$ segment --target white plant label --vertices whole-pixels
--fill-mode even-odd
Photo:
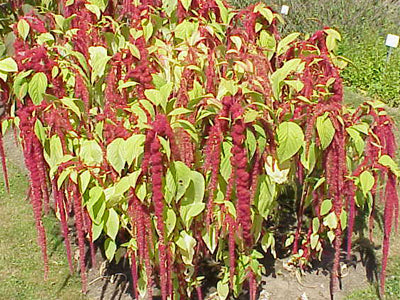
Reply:
[[[391,34],[388,34],[386,38],[386,40],[385,45],[393,48],[397,48],[399,44],[399,42],[400,36]]]
[[[285,5],[282,5],[281,12],[281,14],[286,15],[288,15],[289,11],[289,6]]]

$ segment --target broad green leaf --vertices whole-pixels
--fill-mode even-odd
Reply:
[[[166,222],[165,220],[167,235],[168,236],[174,231],[176,223],[176,215],[173,209],[168,209],[167,211]]]
[[[263,237],[261,241],[261,246],[264,252],[268,254],[268,250],[270,250],[272,255],[276,258],[275,244],[275,240],[274,236],[272,232],[266,232]]]
[[[398,166],[390,156],[386,155],[382,155],[377,162],[383,166],[388,167],[398,178],[400,175],[400,170]]]
[[[304,140],[304,135],[302,130],[300,126],[295,123],[291,122],[284,122],[279,125],[277,132],[278,142],[279,144],[277,152],[278,157],[281,163],[289,159],[296,154],[303,144]]]
[[[369,171],[365,171],[361,173],[360,178],[361,189],[365,197],[367,194],[370,190],[371,190],[374,185],[375,181],[374,177]]]
[[[208,249],[210,250],[210,251],[212,255],[215,251],[217,246],[216,231],[214,227],[214,226],[210,225],[209,230],[204,230],[204,232],[202,236],[202,238]]]
[[[107,56],[107,49],[101,46],[91,46],[93,47],[89,47],[89,56],[90,54],[89,64],[92,68],[91,81],[92,85],[95,82],[97,78],[101,78],[104,74],[106,66],[111,57]]]
[[[181,249],[182,259],[184,263],[188,265],[192,265],[193,258],[195,250],[195,247],[197,243],[195,239],[185,231],[181,231],[180,235],[177,241],[176,240],[176,245]]]
[[[109,238],[105,240],[104,244],[105,254],[108,260],[111,261],[113,260],[117,247],[115,241]]]
[[[221,100],[224,96],[229,95],[235,96],[239,88],[237,82],[233,80],[227,80],[223,78],[222,77],[218,88],[218,92],[217,99]]]
[[[176,174],[177,192],[176,197],[176,201],[179,201],[185,193],[191,181],[191,178],[192,172],[189,167],[186,166],[183,162],[179,161],[175,161],[174,164]]]
[[[311,248],[314,249],[316,248],[319,241],[319,235],[316,233],[312,233],[310,237],[310,240]]]
[[[79,106],[74,102],[79,100],[71,98],[63,97],[65,98],[60,99],[61,103],[66,106],[69,110],[73,111],[80,119],[81,116],[81,111],[79,107]]]
[[[93,222],[91,227],[92,231],[92,237],[93,241],[96,241],[100,236],[102,232],[103,228],[103,222],[102,222],[99,224],[97,224]]]
[[[190,7],[192,0],[181,0],[182,5],[186,11],[188,11]]]
[[[178,115],[187,114],[192,112],[193,111],[183,107],[179,107],[171,111],[168,115],[169,116],[174,116]]]
[[[221,300],[226,300],[229,294],[229,282],[223,282],[223,280],[219,280],[221,281],[218,281],[217,286],[218,299]]]
[[[178,39],[184,40],[188,40],[198,28],[198,23],[191,22],[187,20],[184,20],[176,26],[175,31],[174,29],[175,37]]]
[[[284,81],[288,76],[291,72],[296,72],[301,63],[301,59],[296,58],[285,62],[283,66],[279,69],[274,72],[271,76],[270,79],[275,100],[280,100],[281,90],[282,87],[284,83]]]
[[[349,134],[354,143],[354,145],[358,154],[361,155],[363,154],[365,146],[365,143],[361,135],[359,130],[354,127],[356,126],[351,126],[350,128],[346,128],[347,133]]]
[[[347,221],[348,217],[347,216],[347,212],[344,210],[342,210],[340,217],[340,223],[342,230],[345,230],[347,226]]]
[[[332,243],[336,237],[334,232],[331,230],[332,231],[328,231],[327,234],[328,238],[330,241]]]
[[[264,3],[260,3],[256,5],[254,9],[254,12],[260,12],[261,15],[271,24],[273,21],[273,13]]]
[[[126,162],[125,157],[126,157],[125,150],[126,145],[125,140],[121,138],[118,138],[113,141],[107,146],[107,159],[114,169],[119,173],[121,173],[121,172],[124,167]]]
[[[299,37],[300,33],[296,32],[290,34],[284,38],[278,43],[277,50],[277,54],[278,56],[284,54],[289,48],[289,44],[296,40]]]
[[[320,225],[320,221],[319,221],[318,217],[314,217],[312,223],[313,233],[318,233]]]
[[[89,194],[89,201],[88,201],[86,206],[89,214],[94,223],[100,224],[102,221],[106,207],[105,200],[105,196],[102,188],[95,186],[90,189]]]
[[[323,224],[331,229],[336,229],[338,225],[338,220],[336,216],[335,212],[332,211],[332,212],[325,217],[323,221]]]
[[[186,193],[187,197],[188,197],[192,198],[195,203],[202,202],[204,197],[205,189],[205,181],[203,176],[201,173],[192,170],[190,174],[191,182]]]
[[[0,71],[7,73],[10,72],[17,72],[18,70],[18,68],[17,64],[13,58],[9,57],[6,58],[1,60],[0,61]]]
[[[328,199],[326,200],[324,200],[321,205],[320,212],[321,215],[326,215],[329,211],[330,213],[330,211],[332,207],[332,201]]]
[[[162,97],[160,91],[155,89],[148,89],[144,91],[144,93],[147,99],[153,103],[156,106],[160,105],[161,99]]]
[[[162,3],[163,9],[170,18],[172,13],[177,7],[177,0],[163,0]]]
[[[99,7],[95,5],[91,4],[85,4],[86,9],[96,15],[97,19],[100,19],[101,15],[101,11]]]
[[[315,166],[316,162],[316,146],[314,142],[312,142],[309,146],[308,152],[306,158],[306,143],[303,144],[303,150],[301,154],[301,158],[300,159],[303,166],[308,170],[308,174],[310,174],[313,170]]]
[[[125,142],[125,151],[123,152],[124,156],[124,160],[127,162],[128,166],[130,166],[136,158],[137,159],[144,151],[144,147],[145,135],[143,134],[135,134],[128,138]]]
[[[22,39],[25,41],[28,35],[30,30],[30,26],[28,22],[26,20],[22,19],[21,18],[18,22],[17,27],[18,32]]]
[[[257,203],[257,208],[261,216],[265,219],[269,218],[271,208],[272,208],[274,201],[276,197],[276,184],[270,180],[271,179],[267,176],[263,175],[260,179],[261,182],[259,190],[258,202]]]
[[[47,78],[45,74],[41,72],[39,72],[34,75],[29,83],[28,92],[28,93],[32,100],[33,104],[38,105],[42,102],[45,92],[47,88],[48,84]]]
[[[119,225],[120,223],[118,214],[112,207],[108,212],[108,218],[107,218],[105,226],[105,230],[108,236],[113,239],[114,241],[116,237],[119,230]]]
[[[164,195],[166,203],[171,204],[172,200],[175,198],[176,192],[176,184],[173,173],[172,174],[171,168],[169,168],[166,173],[165,177],[165,181],[164,190],[165,188]]]
[[[103,153],[101,148],[98,143],[94,140],[84,140],[81,144],[79,155],[85,164],[90,165],[98,165],[102,163],[103,161]]]
[[[28,91],[28,82],[26,77],[30,75],[32,72],[32,70],[28,70],[30,71],[24,71],[17,74],[14,79],[13,86],[14,92],[17,98],[19,99],[23,99],[26,95]]]
[[[35,123],[35,133],[42,145],[44,145],[45,142],[47,138],[45,130],[43,125],[39,118],[37,119]],[[8,122],[7,123],[7,127],[6,129],[3,125],[2,127],[2,131],[4,136],[5,131],[8,127]],[[8,120],[4,120],[3,123],[4,125],[4,121],[8,121]]]
[[[78,180],[79,182],[79,186],[81,194],[84,194],[87,188],[91,178],[91,174],[90,174],[89,170],[85,170],[85,171],[79,174],[79,178]]]
[[[320,116],[317,118],[316,125],[318,134],[321,144],[323,150],[324,150],[329,146],[333,139],[334,138],[335,130],[327,112],[324,116]]]

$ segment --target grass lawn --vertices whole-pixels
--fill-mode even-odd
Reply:
[[[37,243],[37,235],[31,206],[26,197],[28,187],[27,178],[16,166],[9,163],[10,183],[10,194],[6,193],[1,179],[0,189],[0,299],[63,299],[67,300],[85,299],[80,292],[80,278],[78,274],[70,275],[65,253],[65,248],[61,236],[57,219],[53,216],[45,217],[44,222],[48,238],[49,274],[47,281],[43,280],[43,264],[40,249]]]

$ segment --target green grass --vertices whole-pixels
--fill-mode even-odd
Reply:
[[[78,274],[70,275],[65,253],[65,248],[60,234],[58,220],[53,216],[44,217],[44,224],[46,228],[50,271],[47,281],[43,281],[43,264],[40,249],[37,243],[37,236],[31,206],[26,196],[28,185],[26,175],[21,174],[15,166],[9,165],[10,177],[10,194],[6,194],[3,183],[0,187],[0,299],[64,299],[68,300],[85,299],[80,292],[80,278]]]

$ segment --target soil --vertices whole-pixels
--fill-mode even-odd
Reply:
[[[321,262],[314,264],[310,271],[305,272],[302,274],[298,271],[287,266],[287,258],[271,260],[271,265],[266,266],[269,275],[263,277],[258,300],[295,300],[299,299],[303,300],[312,299],[318,300],[331,299],[329,289],[330,276],[329,271],[332,260],[332,255],[326,254]],[[133,299],[131,295],[130,275],[129,268],[126,262],[122,261],[119,265],[109,265],[99,251],[97,251],[96,266],[91,268],[88,273],[88,286],[87,299],[109,300],[114,299],[126,300]],[[342,273],[341,284],[342,290],[335,294],[334,300],[344,299],[346,295],[352,291],[362,289],[367,287],[370,281],[375,279],[376,275],[376,268],[374,252],[366,241],[356,243],[357,252],[356,250],[351,261],[347,262],[343,259],[341,264],[342,268]],[[7,158],[20,168],[21,172],[26,172],[22,153],[19,147],[15,141],[11,131],[4,138],[4,146]],[[209,287],[206,292],[206,299],[210,300],[217,299],[215,287]],[[249,299],[245,293],[240,299]],[[211,277],[217,274],[210,274]]]

